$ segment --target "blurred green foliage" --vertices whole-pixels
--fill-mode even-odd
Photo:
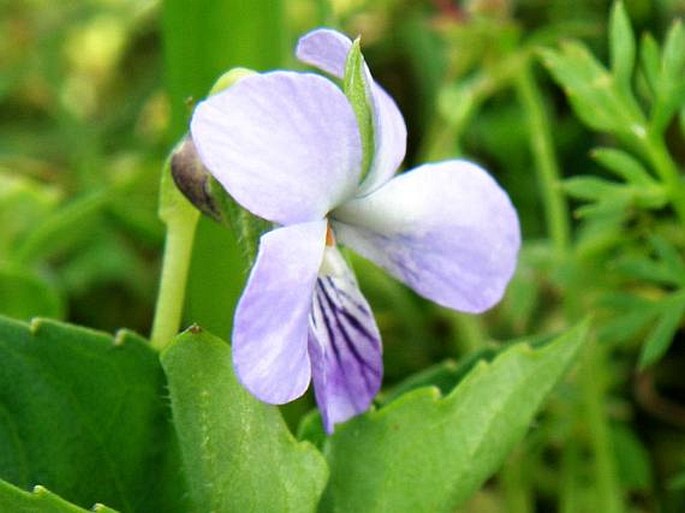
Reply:
[[[351,257],[384,336],[387,395],[408,386],[404,378],[446,359],[485,354],[500,347],[497,340],[562,331],[588,312],[594,314],[594,348],[579,371],[557,392],[531,433],[503,470],[463,511],[614,511],[679,513],[685,509],[685,426],[682,319],[685,312],[685,249],[682,171],[685,166],[684,29],[673,21],[685,13],[683,0],[626,0],[624,13],[603,0],[463,0],[285,0],[261,17],[237,2],[165,2],[133,0],[5,1],[0,4],[0,314],[24,320],[41,315],[111,331],[123,326],[148,335],[152,320],[165,229],[156,214],[159,177],[166,154],[182,133],[193,106],[225,69],[238,65],[262,69],[297,66],[289,52],[299,34],[325,23],[362,37],[362,48],[377,80],[397,99],[409,129],[407,169],[420,162],[463,155],[486,165],[509,192],[521,216],[525,242],[518,272],[503,304],[482,318],[465,317],[427,303],[362,260]],[[204,218],[197,233],[185,322],[198,322],[226,337],[245,271],[232,233]],[[307,398],[285,410],[293,426],[310,403]]]

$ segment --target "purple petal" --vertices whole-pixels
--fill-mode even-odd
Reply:
[[[425,165],[398,176],[369,196],[351,201],[333,212],[332,217],[338,221],[333,226],[338,239],[409,285],[420,294],[445,306],[466,312],[479,313],[491,307],[500,300],[515,269],[520,242],[520,230],[517,215],[508,197],[488,173],[473,163],[454,160]]]
[[[317,275],[322,262],[327,222],[323,220],[275,229],[262,236],[256,261],[236,310],[235,323],[233,334],[233,358],[238,378],[251,393],[261,400],[275,404],[286,403],[302,395],[308,387],[311,371],[307,349],[308,331],[308,322]]]
[[[336,252],[338,261],[335,275],[320,276],[317,281],[310,320],[309,352],[312,363],[312,374],[317,402],[321,413],[326,431],[331,434],[335,425],[367,410],[380,387],[382,378],[382,355],[380,335],[370,308],[359,290],[351,271],[344,262],[335,248],[326,248],[326,252]]]
[[[331,29],[316,29],[301,37],[298,42],[295,52],[296,56],[300,61],[318,68],[339,78],[343,78],[347,56],[352,44],[351,40],[348,37],[341,33]]]
[[[370,86],[374,133],[375,152],[370,169],[361,186],[358,195],[363,195],[373,191],[385,183],[394,175],[405,156],[407,131],[403,118],[394,101],[373,79],[367,67],[365,75]],[[296,51],[298,59],[325,71],[339,78],[343,78],[347,55],[352,45],[350,39],[336,31],[328,29],[317,29],[300,38]]]
[[[197,106],[191,122],[192,137],[203,163],[224,187],[242,206],[258,216],[284,225],[321,219],[334,206],[355,193],[361,172],[361,142],[355,114],[343,93],[330,81],[312,74],[279,71],[248,76],[226,90],[209,98]]]

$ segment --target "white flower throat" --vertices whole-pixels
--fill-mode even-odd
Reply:
[[[329,224],[326,234],[326,244],[324,250],[322,261],[318,274],[321,277],[329,276],[337,278],[344,278],[356,282],[355,278],[343,256],[337,246],[333,232]]]

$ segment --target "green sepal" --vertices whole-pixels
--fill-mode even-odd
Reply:
[[[369,81],[369,76],[360,46],[360,38],[357,38],[353,43],[346,60],[343,82],[343,90],[351,105],[356,117],[360,135],[363,154],[362,159],[362,172],[360,182],[369,171],[374,154],[374,135],[372,111],[371,85]]]

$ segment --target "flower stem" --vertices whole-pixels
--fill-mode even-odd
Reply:
[[[542,95],[533,77],[529,64],[518,67],[514,83],[529,125],[529,140],[538,175],[539,184],[542,194],[548,231],[553,242],[556,253],[561,256],[567,254],[570,242],[570,228],[567,203],[560,185],[560,171],[555,155],[551,135],[553,131],[551,124],[547,116]]]
[[[476,351],[484,347],[487,339],[485,332],[479,318],[469,314],[453,311],[449,311],[449,320],[453,328],[454,334],[454,349],[457,357],[461,357]]]
[[[199,211],[194,208],[177,189],[171,177],[168,164],[165,168],[160,187],[160,200],[159,215],[166,225],[167,232],[163,260],[161,278],[151,336],[151,346],[160,351],[170,343],[178,331],[181,323],[188,271],[191,259],[194,236],[199,217]]]

